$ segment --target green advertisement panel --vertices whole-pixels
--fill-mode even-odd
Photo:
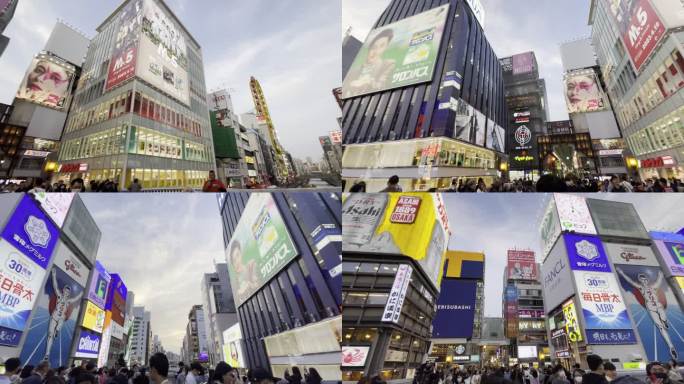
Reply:
[[[239,306],[271,279],[291,261],[296,257],[298,253],[289,233],[285,223],[270,193],[254,193],[251,194],[226,250],[226,255],[235,303]]]
[[[347,98],[420,83],[432,80],[440,44],[444,31],[449,4],[446,4],[371,31],[355,59],[343,83],[342,92],[342,97]]]

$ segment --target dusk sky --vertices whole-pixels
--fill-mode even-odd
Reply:
[[[530,249],[535,252],[538,262],[542,262],[540,249],[539,224],[551,194],[511,194],[507,193],[487,194],[459,194],[443,193],[443,198],[447,209],[450,227],[452,234],[449,245],[450,249],[485,253],[485,317],[501,317],[504,267],[508,249]],[[684,227],[684,197],[678,194],[604,194],[587,194],[586,197],[633,203],[647,231],[675,232]]]
[[[261,84],[274,124],[284,147],[296,157],[303,159],[310,155],[315,161],[322,157],[322,150],[318,141],[319,137],[339,128],[336,118],[341,114],[331,90],[341,85],[340,15],[341,9],[339,1],[299,0],[252,0],[248,1],[228,0],[165,0],[169,6],[202,47],[207,90],[230,89],[237,114],[254,109],[249,86],[250,76],[255,76]],[[57,19],[75,27],[89,37],[95,37],[96,29],[122,0],[24,0],[19,2],[15,15],[4,33],[11,39],[0,61],[0,103],[11,104],[14,96],[33,56],[42,50]]]
[[[539,66],[540,77],[545,79],[548,94],[549,116],[552,121],[568,119],[563,91],[562,76],[562,65],[560,53],[560,44],[569,41],[589,37],[592,30],[588,25],[589,0],[558,1],[554,0],[480,0],[485,12],[485,35],[499,58],[534,50]],[[369,31],[391,0],[342,0],[342,32],[351,27],[354,36],[363,42]]]

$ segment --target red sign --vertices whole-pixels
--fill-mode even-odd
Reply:
[[[137,56],[137,47],[133,46],[126,49],[118,55],[113,55],[109,65],[106,87],[106,91],[127,80],[134,76]]]
[[[72,163],[68,164],[62,164],[59,168],[58,172],[70,173],[73,172],[83,172],[88,170],[88,164],[84,163]]]
[[[390,221],[393,223],[406,224],[410,224],[414,223],[418,213],[421,202],[421,198],[413,196],[400,196],[390,217]]]
[[[638,73],[644,63],[653,52],[658,43],[665,33],[665,27],[648,0],[635,0],[631,2],[622,1],[614,12],[618,20],[623,42]]]
[[[434,157],[437,153],[439,150],[440,145],[441,144],[437,143],[435,144],[431,144],[426,147],[423,148],[421,152],[421,157]]]
[[[535,261],[535,253],[531,251],[519,250],[508,250],[508,279],[529,280],[537,280],[538,276],[537,265]]]
[[[645,159],[640,161],[642,168],[654,168],[669,167],[673,167],[676,163],[672,156],[664,156],[660,157]]]

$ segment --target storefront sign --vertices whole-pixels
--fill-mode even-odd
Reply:
[[[390,221],[393,223],[407,224],[411,224],[415,221],[421,202],[421,198],[416,196],[400,196],[398,200],[390,217]]]
[[[400,362],[405,362],[409,353],[406,351],[401,351],[390,349],[388,349],[385,357],[385,361]]]
[[[370,347],[368,346],[342,346],[342,367],[364,367],[368,354]]]
[[[86,163],[72,163],[68,164],[63,164],[59,166],[58,172],[68,173],[79,172],[86,172],[88,169],[88,164]]]
[[[624,244],[608,243],[604,243],[605,249],[613,264],[642,265],[647,266],[658,266],[659,264],[651,248],[644,246]]]
[[[577,195],[556,193],[555,192],[554,197],[558,211],[562,231],[567,231],[588,234],[597,234],[596,229],[593,223],[585,198]]]
[[[610,149],[606,150],[599,150],[598,153],[599,156],[611,156],[622,155],[623,151],[623,149]]]
[[[671,167],[675,167],[676,163],[672,156],[664,156],[660,157],[652,158],[640,160],[640,164],[641,168],[654,168]]]
[[[96,334],[83,330],[82,330],[79,337],[75,355],[75,357],[88,358],[92,358],[94,359],[98,357],[98,355],[100,344],[100,336]]]
[[[12,329],[0,326],[0,345],[2,345],[14,347],[18,345],[21,338],[22,332],[17,331]]]
[[[388,298],[382,318],[382,322],[389,322],[398,323],[406,294],[410,281],[411,275],[413,270],[412,267],[406,264],[400,265],[396,274],[394,282]]]
[[[43,158],[47,157],[50,153],[51,152],[45,151],[40,151],[27,149],[27,150],[24,151],[24,155],[26,156],[39,157]]]
[[[83,327],[99,333],[102,333],[104,327],[105,319],[105,311],[94,304],[90,301],[87,301],[82,325]]]
[[[565,321],[565,332],[570,342],[579,342],[583,340],[573,300],[571,300],[563,304],[562,308]]]
[[[590,236],[578,235],[567,233],[563,235],[571,269],[577,271],[610,272],[611,269],[600,238]]]

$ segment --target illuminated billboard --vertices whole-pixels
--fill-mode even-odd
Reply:
[[[33,59],[16,95],[16,98],[59,110],[64,110],[69,96],[72,83],[74,76],[75,68],[52,56],[46,54],[42,54]]]
[[[102,333],[105,323],[105,311],[94,304],[90,301],[86,301],[86,306],[83,319],[82,325],[83,327],[99,333]]]
[[[507,254],[508,262],[508,279],[527,280],[536,280],[539,278],[536,261],[535,260],[535,254],[533,251],[519,250],[508,250]]]
[[[111,277],[99,261],[96,261],[95,268],[92,274],[87,299],[104,310],[105,307]]]
[[[105,90],[107,91],[129,79],[135,75],[135,71],[138,53],[138,44],[140,36],[140,32],[141,20],[140,16],[142,9],[143,0],[135,0],[129,2],[120,12],[118,16],[118,25],[114,43],[109,64]]]
[[[566,104],[568,113],[581,113],[598,111],[606,109],[608,105],[606,96],[602,89],[594,70],[584,70],[580,71],[567,73],[564,77]]]
[[[239,322],[232,326],[223,332],[223,341],[224,361],[234,368],[247,368],[244,355],[243,340]]]
[[[343,83],[342,97],[347,98],[420,83],[432,80],[436,62],[448,12],[450,6],[447,4],[372,30],[369,34],[351,66]]]

